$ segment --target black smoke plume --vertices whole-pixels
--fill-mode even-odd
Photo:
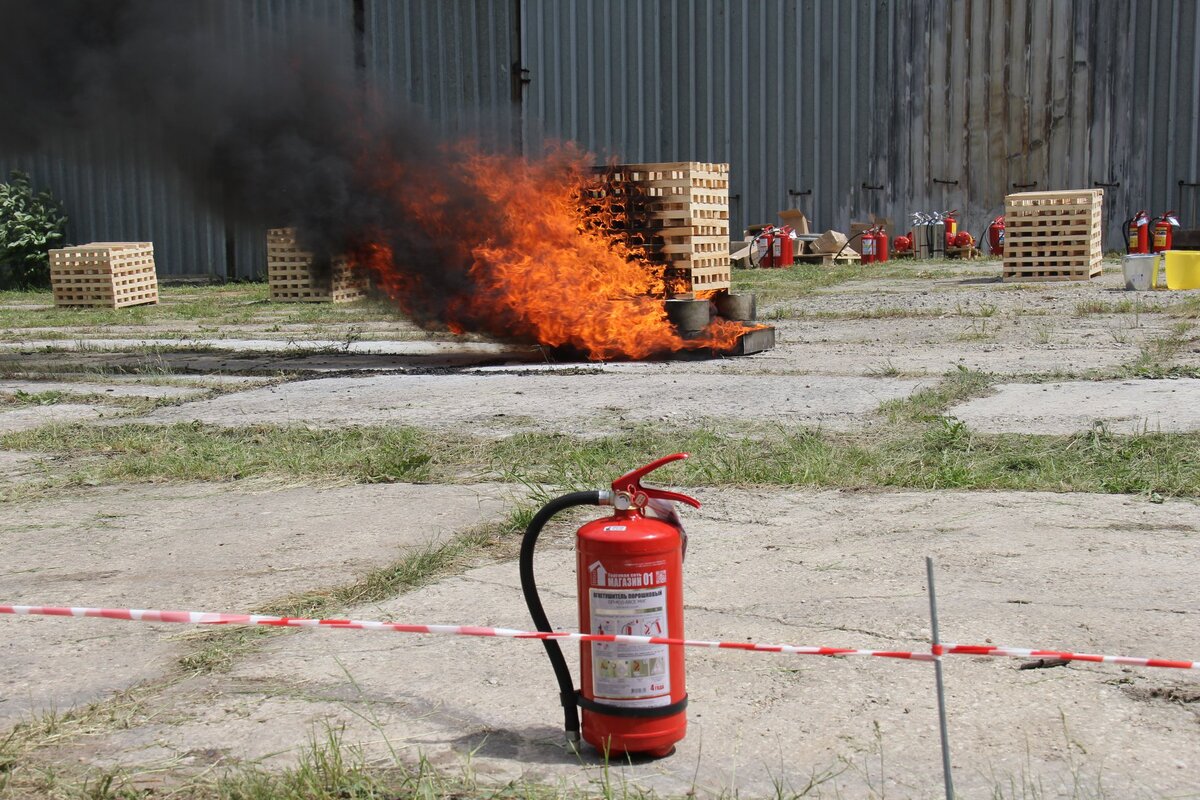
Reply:
[[[193,190],[235,221],[261,227],[295,225],[308,247],[336,254],[383,236],[402,268],[420,273],[414,285],[429,298],[412,306],[428,310],[427,324],[435,324],[446,299],[468,290],[469,256],[439,233],[397,218],[399,210],[417,203],[429,187],[411,176],[440,174],[438,189],[452,213],[486,227],[488,210],[469,183],[456,179],[457,166],[420,112],[397,98],[380,96],[355,66],[353,27],[297,19],[289,8],[287,33],[264,37],[263,44],[230,44],[246,37],[245,26],[226,26],[222,18],[239,4],[223,0],[0,0],[0,149],[9,154],[54,146],[54,141],[108,133],[133,140],[142,153],[185,175]],[[374,159],[385,159],[398,170],[374,171]],[[494,120],[494,130],[508,130],[506,121]]]

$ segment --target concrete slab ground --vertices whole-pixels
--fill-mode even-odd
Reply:
[[[705,507],[685,514],[691,537],[686,573],[687,635],[695,638],[908,649],[929,647],[923,555],[936,557],[943,638],[950,641],[1065,647],[1091,652],[1194,658],[1200,635],[1200,608],[1194,592],[1194,547],[1200,531],[1200,505],[1170,500],[1160,505],[1129,497],[1035,493],[696,491]],[[267,764],[290,765],[312,735],[344,726],[344,740],[385,761],[390,749],[413,761],[420,753],[451,773],[469,766],[485,780],[525,779],[599,787],[604,775],[595,752],[574,756],[563,747],[553,674],[537,642],[320,630],[281,636],[225,674],[191,680],[152,700],[149,721],[79,742],[57,755],[99,765],[170,763],[200,766],[265,758]],[[612,767],[610,789],[634,786],[677,794],[764,796],[816,784],[809,797],[938,797],[941,777],[931,666],[915,662],[819,658],[702,650],[687,652],[690,731],[674,755],[661,761]],[[1200,789],[1193,757],[1200,747],[1197,681],[1188,673],[1090,664],[1022,671],[1018,661],[953,657],[945,664],[956,786],[964,797],[1006,796],[1034,785],[1037,796],[1078,796],[1079,788],[1102,787],[1105,797],[1194,796]],[[527,627],[514,563],[478,568],[380,604],[350,610],[351,617]],[[536,564],[550,618],[559,628],[574,626],[575,588],[569,525],[560,525],[549,536]]]
[[[549,430],[586,436],[616,434],[624,425],[645,421],[694,423],[709,419],[794,422],[840,429],[861,424],[862,417],[886,400],[908,395],[920,382],[913,379],[762,375],[743,385],[732,384],[721,375],[695,374],[684,365],[632,364],[618,374],[581,374],[393,375],[299,381],[156,410],[143,417],[147,421],[166,423],[195,420],[220,425],[263,423],[331,426],[348,424],[411,425],[440,429],[464,430],[487,435],[505,435],[524,430]]]
[[[198,336],[190,338],[139,338],[113,339],[109,338],[63,339],[50,339],[0,343],[0,351],[51,349],[62,350],[127,349],[167,347],[274,353],[279,352],[324,351],[352,354],[431,355],[447,352],[468,352],[491,355],[510,351],[512,346],[489,342],[434,341],[358,341],[309,338],[293,339],[256,338],[252,339],[231,339]]]
[[[1066,434],[1090,429],[1095,422],[1102,422],[1114,433],[1138,433],[1146,431],[1182,432],[1200,430],[1200,379],[1134,380],[1115,382],[1081,382],[1030,384],[1001,384],[990,396],[973,399],[950,409],[947,413],[961,420],[975,431],[992,433],[1013,432],[1055,434]]]
[[[113,414],[114,410],[86,404],[70,403],[59,403],[48,405],[21,406],[6,408],[0,407],[0,434],[35,428],[46,424],[100,420],[106,413]]]
[[[501,516],[514,491],[505,485],[378,485],[323,489],[184,484],[97,489],[87,494],[23,504],[9,510],[0,524],[0,602],[20,604],[222,610],[250,610],[293,593],[341,584],[473,525]],[[114,625],[98,620],[7,618],[0,620],[0,731],[32,711],[77,706],[168,672],[186,648],[180,639],[187,631],[175,626]]]
[[[21,392],[32,394],[47,392],[60,392],[66,394],[95,394],[126,398],[131,397],[185,399],[204,395],[206,390],[200,388],[140,383],[125,381],[114,382],[80,381],[61,381],[7,380],[0,383],[0,394],[14,395]]]
[[[786,345],[774,360],[789,369],[820,374],[886,374],[897,371],[904,374],[940,375],[959,366],[1001,374],[1028,374],[1068,369],[1076,365],[1092,368],[1110,368],[1134,361],[1147,341],[1166,335],[1172,322],[1162,314],[1142,316],[1134,328],[1131,320],[1098,317],[1068,318],[1036,317],[966,318],[950,316],[943,318],[792,320],[777,323],[777,339]],[[768,357],[756,366],[761,368],[771,361]]]

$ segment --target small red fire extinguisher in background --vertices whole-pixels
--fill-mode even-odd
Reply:
[[[861,264],[868,264],[873,263],[877,260],[876,253],[877,241],[875,237],[874,229],[866,229],[861,234]]]
[[[988,227],[987,233],[987,237],[990,253],[993,255],[1004,255],[1005,227],[1005,219],[1003,214],[994,218]]]
[[[945,214],[943,218],[945,234],[951,242],[957,235],[957,210],[953,210]]]
[[[789,226],[778,228],[771,226],[766,226],[757,236],[754,245],[758,247],[758,240],[762,240],[761,257],[758,267],[765,268],[783,268],[792,266],[794,259],[794,244],[792,238],[793,229]]]
[[[876,262],[887,262],[889,259],[889,240],[886,232],[882,226],[876,229]]]
[[[679,639],[684,637],[682,567],[688,539],[673,505],[677,502],[700,508],[699,501],[682,494],[641,485],[641,478],[664,465],[688,457],[684,453],[658,459],[613,481],[610,490],[575,492],[552,500],[533,517],[522,540],[519,564],[523,594],[538,631],[553,631],[538,596],[533,569],[533,553],[539,533],[552,516],[570,507],[586,505],[611,505],[615,513],[584,524],[576,533],[578,601],[580,630],[588,634],[648,636]],[[543,640],[557,677],[568,739],[577,744],[581,728],[576,706],[582,707],[582,738],[606,756],[629,754],[663,757],[685,736],[687,698],[683,647],[678,646],[608,642],[583,642],[580,650],[581,688],[577,691],[557,640]]]
[[[1174,211],[1169,211],[1156,218],[1154,227],[1152,252],[1157,253],[1172,249],[1173,243],[1173,228],[1180,224]]]
[[[1141,209],[1126,222],[1126,235],[1127,253],[1134,254],[1144,254],[1150,252],[1150,244],[1149,229],[1150,223],[1149,212]]]

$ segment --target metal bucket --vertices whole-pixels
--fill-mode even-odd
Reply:
[[[1123,270],[1126,290],[1147,291],[1158,287],[1158,278],[1160,254],[1128,254],[1123,257]]]

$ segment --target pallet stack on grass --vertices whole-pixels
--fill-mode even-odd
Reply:
[[[629,246],[638,257],[665,265],[670,296],[685,297],[700,292],[729,289],[731,274],[729,222],[729,164],[690,162],[615,165],[595,169],[595,182],[584,191],[584,210],[591,224],[608,236]]]
[[[345,257],[334,257],[328,265],[319,264],[313,254],[301,249],[297,243],[295,230],[290,227],[267,230],[267,262],[270,299],[277,302],[349,302],[366,296],[366,282]]]
[[[1102,219],[1103,189],[1053,191],[1008,194],[1005,206],[1005,245],[1002,277],[1006,281],[1051,281],[1088,280],[1102,273]]]
[[[149,242],[96,242],[89,244],[50,250],[50,279],[56,306],[75,306],[119,308],[136,305],[158,303],[158,289],[153,244]]]

